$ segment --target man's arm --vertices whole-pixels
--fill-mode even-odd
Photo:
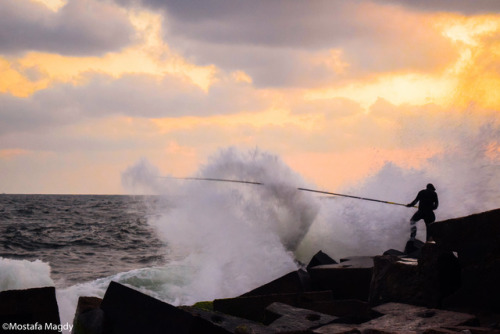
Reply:
[[[436,193],[435,198],[433,210],[436,210],[438,208],[439,204],[439,202],[437,194]]]
[[[420,192],[415,199],[410,203],[405,206],[410,207],[411,207],[415,206],[418,201],[419,201],[419,198]]]

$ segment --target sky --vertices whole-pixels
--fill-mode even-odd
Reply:
[[[481,133],[487,133],[479,145],[495,164],[500,160],[500,2],[495,0],[370,0],[275,0],[271,1],[201,0],[1,0],[0,5],[0,193],[119,194],[127,193],[121,183],[121,173],[139,160],[146,159],[159,168],[162,174],[182,177],[194,175],[220,149],[232,147],[242,150],[260,150],[276,154],[294,170],[321,189],[333,191],[359,181],[376,172],[388,163],[405,168],[418,169],[440,154]]]

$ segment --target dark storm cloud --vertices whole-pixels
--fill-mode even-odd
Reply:
[[[233,1],[229,0],[215,1],[208,1],[198,0],[192,1],[172,0],[168,1],[150,0],[144,0],[145,3],[156,8],[166,9],[167,15],[168,33],[174,35],[182,35],[192,39],[196,39],[217,44],[230,44],[263,45],[274,47],[289,47],[320,48],[329,47],[333,41],[339,41],[345,38],[350,34],[357,34],[366,28],[349,24],[355,8],[346,2],[332,1],[307,1],[287,0],[267,1],[263,0],[249,1]]]
[[[204,0],[185,1],[179,0],[142,0],[143,5],[164,13],[165,40],[169,45],[195,63],[201,65],[213,64],[227,71],[243,70],[251,76],[256,86],[309,86],[315,81],[319,84],[342,79],[336,71],[321,64],[313,64],[309,58],[332,49],[341,49],[345,60],[352,65],[350,69],[352,75],[378,71],[437,68],[449,61],[450,43],[431,26],[424,26],[419,17],[398,7],[377,5],[372,2],[357,0],[348,1],[332,0],[320,0],[308,1],[296,0],[254,1]],[[401,21],[401,14],[407,17]]]
[[[59,53],[66,55],[87,55],[100,54],[110,51],[117,50],[127,45],[131,41],[133,29],[123,12],[117,7],[95,1],[83,0],[71,0],[57,12],[53,12],[43,5],[26,0],[1,0],[0,5],[0,53],[5,54],[16,53],[28,51],[39,51]]]

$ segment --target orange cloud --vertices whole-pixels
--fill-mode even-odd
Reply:
[[[14,68],[9,61],[4,58],[0,57],[0,93],[8,93],[15,96],[20,97],[26,97],[30,95],[34,92],[41,89],[47,87],[47,83],[43,80],[39,81],[34,81],[30,80],[23,74],[19,71]]]
[[[241,112],[236,114],[226,115],[219,115],[208,117],[196,117],[166,118],[152,119],[152,121],[157,127],[160,132],[165,133],[178,130],[194,129],[198,127],[208,126],[207,125],[224,129],[227,129],[239,126],[249,126],[257,129],[274,126],[295,126],[307,131],[313,131],[322,118],[322,115],[291,115],[289,111],[284,109],[276,109],[271,109],[265,110],[258,112]]]
[[[215,80],[216,68],[210,65],[206,66],[196,66],[170,50],[168,46],[163,42],[161,34],[161,16],[145,11],[129,11],[129,18],[136,31],[137,43],[118,52],[108,53],[101,57],[87,57],[65,56],[51,53],[35,52],[29,52],[19,58],[6,59],[0,57],[0,91],[20,97],[26,97],[31,95],[35,92],[49,87],[55,83],[70,83],[74,85],[86,84],[87,74],[100,73],[117,78],[127,74],[145,74],[157,77],[161,80],[166,75],[174,75],[187,80],[206,91]],[[37,73],[36,78],[30,78],[29,72]]]
[[[497,65],[500,60],[500,16],[496,15],[465,17],[454,14],[443,14],[435,18],[436,33],[440,33],[452,41],[457,52],[458,57],[444,68],[434,72],[410,71],[389,73],[373,74],[369,77],[351,81],[350,83],[306,91],[303,97],[307,100],[342,98],[347,98],[357,102],[367,109],[378,99],[382,98],[396,105],[406,104],[417,105],[432,103],[442,106],[450,106],[454,105],[465,106],[472,102],[484,108],[500,108],[500,72]]]
[[[7,160],[12,159],[19,156],[26,155],[30,153],[30,151],[22,149],[3,149],[1,150],[0,151],[0,159],[4,159]]]
[[[67,2],[67,0],[31,0],[32,2],[36,2],[40,3],[44,5],[53,11],[57,11],[64,6]]]

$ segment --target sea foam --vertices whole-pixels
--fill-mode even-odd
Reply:
[[[54,283],[50,276],[50,265],[39,260],[31,261],[0,258],[0,291],[26,289],[50,286],[54,286]]]
[[[294,252],[308,231],[318,212],[319,204],[316,197],[296,189],[307,185],[304,180],[283,163],[278,156],[257,150],[244,152],[231,148],[218,151],[198,172],[195,177],[256,182],[260,185],[229,182],[213,182],[197,180],[179,180],[161,177],[155,168],[142,161],[128,169],[123,176],[124,184],[138,186],[143,191],[146,187],[171,201],[171,208],[148,222],[156,229],[160,238],[166,242],[170,259],[185,266],[191,275],[186,276],[181,296],[182,304],[238,295],[298,268]]]

